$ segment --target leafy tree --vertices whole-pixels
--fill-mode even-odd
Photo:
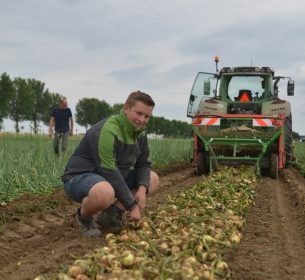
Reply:
[[[27,120],[33,122],[33,129],[36,134],[41,120],[44,124],[48,125],[51,111],[59,102],[59,101],[63,96],[57,93],[51,93],[45,88],[45,84],[40,81],[33,79],[14,78],[13,82],[5,72],[0,77],[0,130],[4,118],[7,117],[15,121],[15,129],[18,134],[20,130],[20,122]]]
[[[87,131],[89,124],[90,126],[96,123],[100,120],[104,118],[109,116],[112,112],[110,105],[105,101],[103,99],[102,101],[96,98],[84,98],[80,100],[79,101],[76,106],[76,122],[80,125],[85,127]]]
[[[192,129],[190,124],[189,123],[176,120],[172,120],[173,128],[172,136],[177,137],[185,137],[187,138],[192,136]]]
[[[13,90],[12,95],[9,102],[9,116],[15,123],[16,134],[20,132],[19,123],[27,119],[27,116],[31,105],[28,99],[29,99],[29,87],[25,79],[19,78],[15,78],[13,82]]]
[[[115,103],[111,108],[112,113],[116,113],[120,112],[121,108],[122,109],[124,105],[124,103]]]
[[[296,132],[292,131],[292,136],[294,140],[299,140],[301,138],[299,134]]]
[[[184,122],[176,120],[168,120],[163,117],[157,117],[153,116],[149,121],[147,129],[148,133],[153,133],[162,134],[167,137],[184,137],[186,138],[191,137],[192,133],[191,125],[186,122]]]
[[[9,114],[9,102],[12,96],[13,92],[13,83],[10,78],[6,73],[3,73],[0,78],[0,131],[2,127],[3,119],[6,118]]]
[[[39,122],[42,121],[46,111],[48,111],[49,107],[54,104],[50,104],[50,98],[48,90],[45,89],[45,84],[40,81],[33,79],[29,79],[28,78],[27,83],[29,87],[29,97],[28,102],[32,103],[31,104],[31,108],[29,112],[28,111],[28,115],[27,119],[33,122],[33,130],[35,134],[38,132]]]

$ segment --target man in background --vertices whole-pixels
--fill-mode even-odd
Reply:
[[[73,134],[73,129],[74,123],[71,110],[68,107],[67,99],[65,98],[61,98],[59,104],[60,105],[52,110],[49,125],[49,137],[53,137],[53,129],[55,125],[54,142],[54,150],[57,155],[59,155],[59,149],[60,139],[62,139],[62,152],[65,153],[67,148],[68,139],[69,135],[72,136]]]

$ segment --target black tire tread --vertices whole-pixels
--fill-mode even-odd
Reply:
[[[285,151],[286,157],[285,168],[289,168],[291,166],[292,158],[292,118],[291,113],[286,119],[284,124],[285,126]]]
[[[278,155],[276,154],[271,154],[270,159],[270,176],[271,178],[276,179],[278,178],[279,171],[278,166]]]
[[[197,156],[197,165],[196,163],[197,169],[197,174],[198,176],[205,175],[209,174],[210,170],[209,166],[208,159],[205,153],[201,152],[199,152]]]

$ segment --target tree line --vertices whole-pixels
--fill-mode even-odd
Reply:
[[[48,125],[52,109],[57,106],[60,100],[63,96],[58,93],[53,93],[48,90],[43,82],[33,79],[24,79],[19,77],[12,79],[7,73],[3,73],[0,77],[0,130],[3,129],[3,122],[6,117],[14,121],[16,133],[20,133],[20,123],[23,121],[31,121],[31,128],[34,133],[38,133],[41,123]],[[106,101],[95,98],[81,98],[76,105],[75,121],[81,126],[87,129],[98,121],[115,113],[120,111],[123,107],[123,103],[118,103],[111,106]],[[192,135],[190,123],[174,120],[169,120],[162,117],[157,117],[153,116],[150,121],[147,128],[148,133],[162,134],[167,137],[189,137]]]
[[[95,98],[84,98],[79,100],[76,106],[76,114],[75,119],[78,124],[85,127],[87,131],[87,129],[98,121],[115,113],[119,113],[125,104],[121,103],[117,103],[112,106],[107,103],[106,101]],[[175,120],[169,120],[162,117],[153,116],[150,120],[147,127],[147,133],[152,133],[161,134],[167,137],[181,137],[186,138],[192,136],[192,132],[191,125],[186,122]]]
[[[40,122],[48,124],[50,117],[50,109],[53,105],[57,104],[62,96],[58,93],[50,93],[43,82],[33,79],[25,79],[18,77],[12,80],[7,73],[3,73],[0,77],[0,128],[3,129],[3,122],[5,118],[9,118],[15,122],[15,129],[18,134],[20,131],[20,122],[27,120],[32,123],[32,130],[37,134]]]

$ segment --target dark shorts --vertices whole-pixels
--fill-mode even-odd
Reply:
[[[64,183],[64,188],[65,192],[73,201],[80,202],[87,196],[90,190],[96,183],[100,182],[107,181],[105,178],[98,174],[94,173],[84,173],[75,176],[70,179]],[[131,190],[136,188],[135,183],[134,174],[133,170],[129,172],[128,176],[125,180],[126,183]]]

